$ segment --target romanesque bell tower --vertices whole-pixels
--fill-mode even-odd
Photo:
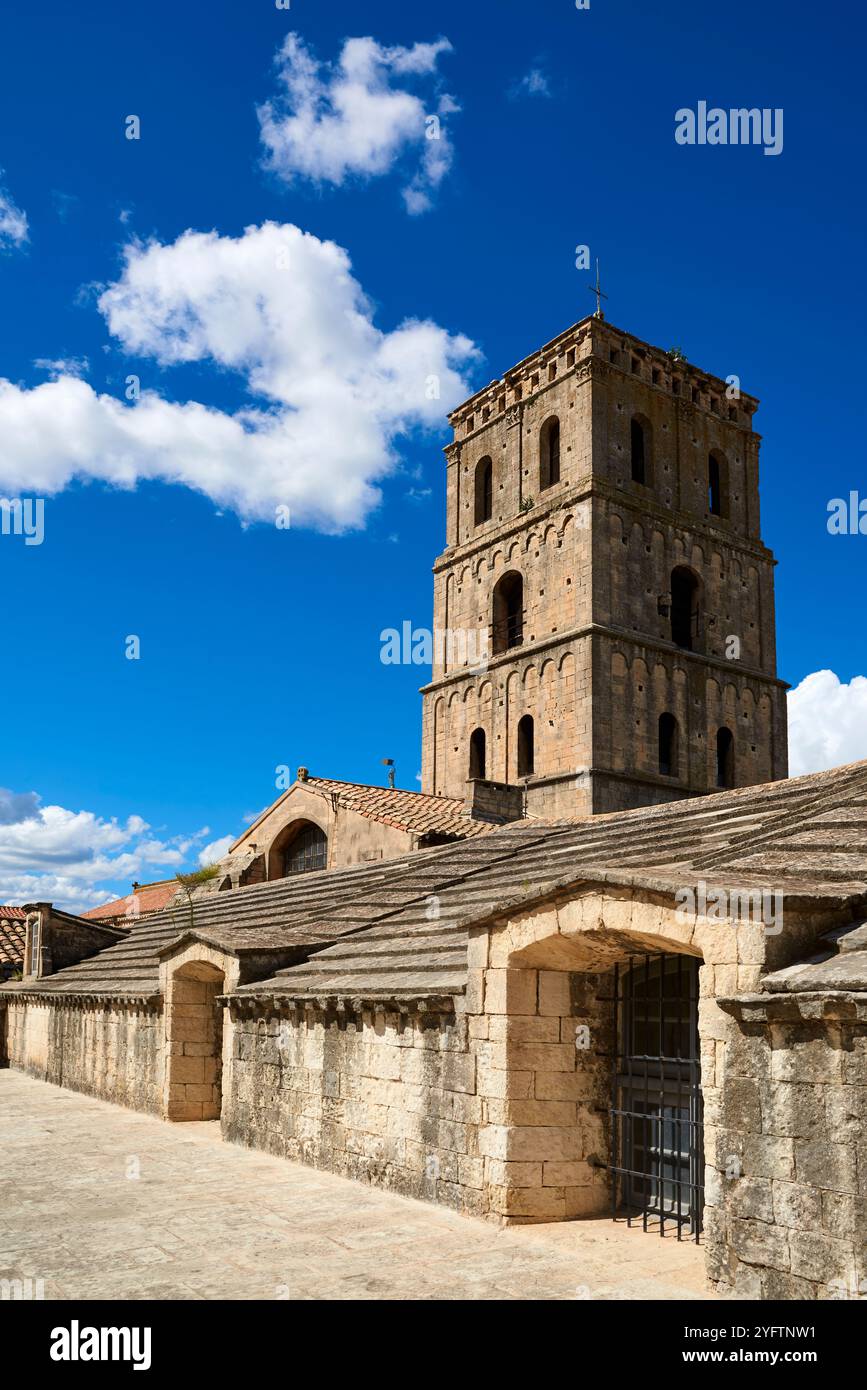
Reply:
[[[773,557],[760,538],[758,466],[759,437],[751,427],[758,400],[690,365],[680,354],[656,349],[594,315],[573,326],[460,406],[449,416],[455,439],[447,448],[447,545],[434,567],[434,627],[440,633],[431,682],[424,690],[423,790],[456,797],[493,782],[523,787],[525,813],[538,816],[613,811],[787,776],[786,686],[776,678]],[[478,647],[479,632],[487,638],[487,654]]]

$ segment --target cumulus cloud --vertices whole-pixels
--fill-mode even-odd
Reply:
[[[141,479],[186,485],[247,520],[274,520],[278,507],[289,507],[291,522],[333,532],[361,525],[381,496],[376,484],[399,465],[399,439],[417,427],[439,427],[445,412],[470,392],[463,373],[479,355],[472,342],[429,321],[407,320],[388,332],[375,326],[371,305],[353,274],[347,251],[291,226],[267,223],[233,238],[188,230],[172,244],[134,243],[126,248],[122,277],[102,292],[97,304],[125,352],[154,360],[163,367],[196,362],[237,373],[256,402],[231,414],[195,401],[171,402],[149,388],[132,404],[96,391],[74,375],[63,374],[30,390],[0,379],[0,494],[55,493],[77,479],[131,488]]]
[[[28,221],[26,215],[15,203],[3,184],[3,172],[0,168],[0,250],[22,246],[28,239]]]
[[[17,823],[34,814],[39,804],[39,797],[35,792],[16,793],[4,788],[0,788],[0,825],[8,825]]]
[[[855,676],[848,684],[841,682],[832,670],[821,670],[808,675],[788,694],[789,746],[790,775],[794,776],[826,769],[867,758],[867,677]]]
[[[453,98],[438,90],[437,67],[439,56],[452,50],[447,39],[405,47],[384,47],[370,37],[347,39],[334,66],[321,64],[299,36],[290,33],[276,55],[280,95],[257,108],[266,166],[289,184],[299,178],[340,186],[353,177],[368,179],[386,174],[405,157],[415,156],[417,168],[403,194],[407,210],[414,215],[430,208],[433,196],[452,164],[452,147],[442,118],[459,110]],[[427,105],[411,87],[421,82],[432,88]]]
[[[199,853],[198,862],[203,867],[216,862],[225,856],[237,837],[232,835],[226,835],[205,846]]]
[[[207,828],[191,836],[158,838],[140,815],[131,815],[124,821],[102,818],[89,811],[75,812],[56,805],[41,806],[38,794],[0,791],[0,903],[49,901],[74,912],[102,904],[135,880],[169,875],[185,864],[190,848],[195,849],[208,832]]]

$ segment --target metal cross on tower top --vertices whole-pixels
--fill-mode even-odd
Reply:
[[[595,317],[604,318],[601,306],[601,300],[609,297],[601,290],[599,268],[599,261],[597,257],[596,264],[596,282],[595,286],[590,286],[591,293],[595,294],[597,303],[595,313]]]

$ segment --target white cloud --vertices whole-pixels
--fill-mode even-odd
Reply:
[[[144,834],[151,828],[141,816],[131,815],[121,824],[116,818],[106,819],[87,811],[75,812],[56,805],[40,806],[38,794],[0,792],[0,813],[11,806],[14,817],[0,815],[0,902],[52,901],[68,910],[82,911],[114,897],[117,884],[128,885],[133,879],[152,877],[154,866],[173,871],[184,862],[180,836],[163,840]]]
[[[510,94],[513,98],[521,95],[536,96],[550,98],[552,94],[548,78],[540,67],[532,67],[526,75],[512,87]]]
[[[420,163],[403,193],[408,212],[415,214],[429,209],[433,195],[452,164],[452,147],[442,118],[459,110],[453,98],[437,90],[437,60],[452,47],[447,39],[388,49],[369,37],[346,39],[335,66],[321,65],[300,37],[289,33],[275,58],[281,90],[280,97],[257,108],[266,166],[289,184],[298,178],[340,186],[350,177],[370,178],[386,174],[411,151]],[[414,91],[394,80],[426,79],[433,88],[428,106]]]
[[[2,184],[3,172],[0,168],[0,250],[22,246],[28,239],[28,220],[25,213],[17,206]]]
[[[36,369],[46,371],[53,379],[64,375],[76,377],[83,377],[89,372],[90,366],[89,359],[85,357],[70,357],[53,359],[40,357],[34,360],[33,364]]]
[[[808,675],[788,694],[789,746],[790,775],[794,776],[830,768],[867,758],[867,676],[855,676],[849,684],[842,683],[832,670],[821,670]]]
[[[204,847],[199,853],[198,862],[203,867],[216,862],[225,856],[237,837],[232,835],[226,835]]]
[[[4,788],[0,788],[0,825],[8,825],[17,823],[32,815],[38,808],[39,798],[36,792],[16,793]]]
[[[381,497],[376,483],[399,466],[399,438],[417,427],[440,427],[445,412],[470,392],[462,373],[479,355],[472,342],[429,321],[407,320],[389,332],[375,327],[371,305],[353,275],[347,251],[288,225],[267,223],[233,238],[188,231],[168,246],[154,242],[127,246],[122,277],[102,292],[98,302],[110,330],[126,352],[156,360],[162,367],[197,361],[237,373],[259,403],[230,414],[195,401],[171,403],[146,386],[134,405],[97,393],[86,383],[67,374],[29,390],[0,379],[0,494],[54,494],[76,479],[130,488],[145,478],[186,485],[247,520],[274,520],[277,506],[289,506],[293,523],[333,532],[360,525]]]

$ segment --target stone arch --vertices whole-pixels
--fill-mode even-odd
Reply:
[[[272,841],[266,852],[267,880],[275,880],[297,873],[326,868],[328,863],[328,828],[310,815],[294,819],[281,829]]]
[[[470,930],[471,958],[487,960],[477,1011],[487,1015],[485,1062],[479,1073],[479,1091],[496,1113],[480,1136],[484,1152],[527,1165],[527,1183],[516,1190],[492,1191],[493,1209],[508,1220],[549,1220],[609,1214],[613,1179],[610,1166],[611,1061],[618,1016],[612,989],[614,974],[640,956],[694,961],[700,970],[728,948],[715,923],[707,936],[708,954],[703,951],[697,922],[657,896],[590,884],[567,903],[544,903],[493,927]],[[719,1026],[710,1009],[704,1018],[698,1010],[698,1045],[706,1028],[711,1064]],[[547,1171],[547,1164],[558,1164],[556,1187]],[[536,1098],[512,1104],[501,1096]]]

